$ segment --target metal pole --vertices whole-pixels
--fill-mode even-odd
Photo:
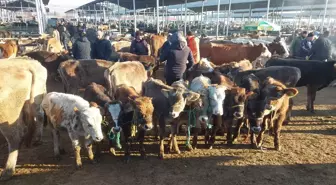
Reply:
[[[137,20],[136,13],[135,0],[133,0],[133,4],[134,16],[134,32],[136,32],[137,26]]]
[[[166,14],[165,16],[165,11],[163,11],[162,22],[162,27],[165,28],[165,18]],[[162,8],[165,8],[164,4],[165,4],[164,0],[162,0]]]
[[[269,15],[268,17],[270,5],[270,0],[268,0],[267,7],[266,21],[270,20],[268,19]]]
[[[185,13],[184,26],[184,35],[186,35],[187,31],[187,19],[186,21],[187,15],[187,0],[185,0]]]
[[[226,32],[226,36],[228,36],[229,29],[230,23],[231,9],[231,0],[229,0],[229,4],[228,15],[227,23]]]
[[[283,11],[285,0],[283,0],[282,2],[281,13],[280,17],[281,15],[280,20],[280,28],[282,26],[283,12]]]
[[[299,29],[301,25],[302,14],[303,8],[303,7],[302,5],[300,12],[298,26]]]
[[[219,19],[220,5],[220,0],[218,0],[217,7],[217,18],[216,33],[216,40],[218,40],[219,28]]]
[[[202,2],[201,16],[201,20],[200,18],[201,21],[200,26],[200,30],[202,33],[203,19],[204,5],[204,0]]]
[[[325,21],[326,14],[328,5],[328,0],[325,0],[325,4],[324,13],[322,21],[321,29],[321,33],[323,33],[324,30],[323,29]]]
[[[121,35],[121,20],[120,9],[119,0],[117,0],[118,6],[118,14],[119,28],[119,32]]]
[[[249,22],[251,22],[252,12],[252,5],[250,3],[249,8]]]
[[[169,25],[167,24],[169,24],[168,20],[169,22],[168,11],[168,7],[170,6],[166,6],[166,25],[167,29]]]
[[[309,19],[308,26],[309,28],[311,23],[312,17],[312,7],[311,5],[310,12],[310,16]]]
[[[23,14],[23,10],[22,1],[20,1],[21,9],[21,13],[22,21],[24,16]]]
[[[159,0],[156,0],[156,9],[157,23],[157,33],[161,32],[160,31],[159,22]]]

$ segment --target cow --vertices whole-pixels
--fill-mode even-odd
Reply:
[[[204,105],[204,109],[202,114],[204,115],[208,114],[209,118],[213,116],[214,117],[223,115],[223,105],[225,97],[225,91],[227,88],[226,86],[215,84],[211,84],[211,80],[208,78],[201,75],[201,76],[194,79],[193,80],[190,85],[190,90],[191,90],[202,95],[202,101]],[[214,120],[213,124],[209,123],[205,118],[203,121],[201,116],[201,120],[206,123],[205,130],[206,128],[206,133],[211,132],[211,137],[206,140],[207,144],[208,142],[210,150],[215,142],[216,131],[217,132],[218,131],[221,125],[219,120]],[[197,144],[197,139],[196,143],[192,144],[194,145],[194,148]],[[208,138],[207,134],[206,135]]]
[[[58,53],[62,52],[64,50],[60,42],[60,41],[55,38],[50,38],[47,43],[47,51],[51,52]]]
[[[11,178],[15,171],[15,167],[17,162],[18,151],[23,140],[28,148],[32,142],[36,142],[35,144],[41,143],[42,133],[43,115],[40,108],[40,104],[46,92],[46,84],[47,70],[36,61],[23,58],[0,60],[0,106],[1,107],[0,112],[1,115],[0,120],[0,130],[8,143],[8,151],[9,153],[5,167],[1,175],[0,180],[7,180]]]
[[[131,42],[129,41],[113,41],[111,42],[112,46],[112,50],[115,52],[130,52],[130,50]]]
[[[77,168],[82,168],[82,163],[80,153],[81,148],[79,140],[82,135],[85,139],[85,146],[88,152],[88,156],[90,161],[94,162],[94,155],[92,151],[92,145],[93,141],[99,142],[103,139],[103,135],[101,127],[102,117],[99,109],[96,103],[90,103],[78,96],[74,95],[55,92],[51,92],[46,95],[42,102],[41,107],[43,108],[45,115],[45,124],[48,124],[52,129],[53,140],[54,146],[54,154],[57,160],[60,160],[61,154],[60,150],[63,150],[60,145],[60,137],[59,128],[62,127],[66,128],[72,143],[73,148],[75,152],[75,159]]]
[[[9,40],[5,41],[5,43],[1,44],[0,45],[0,59],[3,58],[12,58],[16,57],[19,50],[19,46],[17,40]]]
[[[35,51],[27,53],[24,55],[27,56],[33,59],[38,61],[47,69],[49,77],[50,76],[57,77],[58,75],[58,71],[57,71],[61,63],[68,60],[73,59],[70,55],[66,54],[55,53],[46,51]]]
[[[165,42],[166,42],[167,38],[167,36],[163,35],[151,35],[147,40],[148,43],[150,47],[150,50],[149,50],[151,54],[151,56],[155,57],[157,60],[158,56],[159,58],[160,50]]]
[[[115,99],[121,103],[121,116],[120,113],[116,113],[120,115],[120,122],[119,122],[124,134],[126,144],[125,151],[125,160],[127,163],[130,159],[132,139],[131,137],[135,137],[136,130],[138,131],[138,135],[137,139],[139,140],[140,144],[140,153],[142,158],[146,158],[146,154],[145,149],[143,144],[146,131],[153,129],[153,120],[152,122],[154,108],[152,102],[152,98],[141,96],[136,92],[134,88],[123,84],[118,86],[117,86],[116,90]]]
[[[115,151],[115,147],[120,149],[122,148],[120,144],[120,132],[115,132],[115,127],[118,127],[118,120],[120,113],[120,112],[115,113],[115,111],[109,111],[116,109],[116,108],[121,110],[121,103],[117,101],[113,101],[107,94],[107,90],[101,85],[97,84],[93,82],[88,86],[86,87],[83,98],[87,101],[90,102],[95,102],[100,107],[103,118],[105,123],[102,128],[103,132],[107,134],[107,137],[109,141],[109,145],[111,154],[116,155]],[[95,155],[96,159],[100,159],[101,150],[100,148],[100,144],[98,144]]]
[[[197,101],[200,97],[200,95],[180,87],[172,87],[165,84],[160,80],[156,80],[151,78],[143,84],[143,95],[149,97],[153,98],[152,101],[154,108],[154,113],[153,117],[154,121],[154,126],[157,127],[157,125],[155,122],[159,121],[160,131],[159,133],[160,137],[160,147],[159,158],[164,159],[164,148],[165,128],[167,122],[172,122],[172,136],[171,141],[177,153],[180,153],[176,139],[176,135],[178,126],[174,121],[174,119],[178,118],[180,114],[184,109],[186,104]]]
[[[268,49],[272,55],[273,56],[278,55],[282,58],[286,58],[289,57],[289,52],[285,42],[282,38],[280,41],[273,41],[273,42],[266,45]]]
[[[138,94],[142,94],[142,90],[143,84],[148,78],[147,73],[144,67],[141,63],[136,61],[131,61],[133,62],[127,62],[117,63],[105,70],[104,75],[107,85],[108,94],[111,98],[115,96],[116,88],[117,86],[122,84],[130,86],[135,88],[135,89]]]
[[[93,82],[105,86],[106,84],[104,74],[105,70],[114,65],[116,63],[103,60],[69,60],[61,63],[58,69],[64,88],[64,93],[78,94],[79,88],[85,88]]]
[[[282,83],[270,77],[268,77],[263,83],[259,85],[259,94],[256,94],[253,98],[249,98],[247,105],[247,113],[250,125],[251,133],[251,146],[255,148],[262,148],[263,133],[269,128],[274,134],[274,146],[276,150],[281,150],[280,139],[280,132],[284,121],[285,121],[289,107],[289,99],[292,98],[298,94],[298,90],[294,88],[288,88]],[[254,138],[257,133],[258,137]]]
[[[296,87],[300,87],[305,86],[307,87],[307,103],[306,107],[307,111],[314,113],[315,111],[314,107],[314,103],[316,96],[316,92],[328,86],[332,81],[336,79],[336,61],[320,62],[322,61],[311,61],[291,59],[272,59],[267,62],[266,67],[275,66],[288,66],[295,67],[299,69],[301,73],[301,79],[297,82]]]
[[[268,50],[266,46],[263,44],[256,45],[254,46],[245,45],[229,44],[223,45],[219,44],[208,43],[204,44],[201,44],[200,49],[201,52],[200,57],[203,58],[207,58],[211,60],[215,65],[221,65],[225,63],[229,63],[233,61],[240,61],[246,59],[250,61],[254,64],[254,68],[255,66],[256,68],[258,63],[265,63],[270,57],[271,59],[271,54]]]

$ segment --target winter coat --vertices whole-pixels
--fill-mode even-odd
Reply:
[[[80,38],[76,40],[72,48],[72,52],[75,59],[79,60],[80,59],[91,59],[91,44],[87,38],[85,37],[80,37]]]

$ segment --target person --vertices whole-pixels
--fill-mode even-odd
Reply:
[[[199,58],[199,54],[196,39],[195,41],[195,37],[191,31],[188,31],[187,34],[187,44],[191,51],[195,62],[197,63],[200,59]]]
[[[52,33],[52,37],[59,41],[60,42],[61,41],[60,38],[60,34],[56,28],[55,26]]]
[[[165,48],[160,57],[160,62],[162,62],[166,61],[165,74],[166,82],[168,85],[172,85],[175,81],[178,81],[182,79],[185,72],[193,66],[194,62],[191,51],[187,45],[186,39],[183,36],[181,32],[176,32],[170,37],[170,41],[171,43],[170,47]]]
[[[295,57],[300,57],[300,52],[301,44],[302,40],[306,38],[307,36],[307,31],[302,31],[300,35],[294,39],[290,47],[290,52],[292,56],[292,57],[297,58]]]
[[[83,31],[81,31],[79,32],[80,38],[77,39],[73,45],[72,50],[73,55],[75,59],[79,60],[80,59],[91,59],[91,44],[88,39],[87,40],[86,33]]]
[[[303,58],[307,58],[305,57],[309,56],[310,52],[312,48],[314,35],[313,33],[309,33],[307,37],[303,40],[301,42],[300,53],[300,57]]]
[[[332,44],[330,40],[328,38],[330,34],[330,32],[329,31],[325,31],[314,43],[311,50],[310,55],[311,55],[310,59],[312,60],[316,60],[325,61],[331,59],[332,51]]]
[[[110,41],[105,39],[104,34],[101,30],[97,31],[97,39],[93,46],[92,58],[96,59],[109,60],[111,56],[112,52],[112,46]]]
[[[66,27],[63,27],[63,31],[61,37],[61,42],[64,47],[65,50],[68,50],[69,49],[68,45],[70,40],[70,34],[67,30]]]
[[[149,51],[148,49],[148,45],[146,41],[143,38],[143,34],[139,31],[138,30],[135,34],[135,38],[132,42],[130,48],[130,52],[137,55],[148,55]]]
[[[173,34],[169,33],[168,32],[167,41],[165,41],[160,50],[160,54],[161,56],[162,52],[169,48],[171,45],[170,38],[172,35]]]

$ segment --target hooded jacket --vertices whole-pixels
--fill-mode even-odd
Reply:
[[[193,66],[194,62],[191,51],[187,45],[186,41],[183,37],[181,33],[174,33],[170,38],[169,40],[171,44],[171,45],[163,49],[160,59],[161,62],[166,61],[167,61],[165,70],[165,74],[166,80],[169,79],[180,79],[184,76],[183,75],[187,68],[188,69]]]
[[[323,37],[325,36],[321,36],[314,42],[314,46],[313,44],[310,54],[311,52],[311,60],[319,60],[323,61],[331,58],[332,52],[332,45],[331,41],[327,38]]]
[[[91,59],[91,44],[87,38],[88,37],[79,37],[75,42],[72,48],[72,52],[75,59],[79,60],[80,59]]]
[[[110,41],[105,39],[100,39],[102,40],[97,40],[94,44],[93,52],[92,57],[95,59],[109,60],[111,56],[112,52],[112,45]]]

